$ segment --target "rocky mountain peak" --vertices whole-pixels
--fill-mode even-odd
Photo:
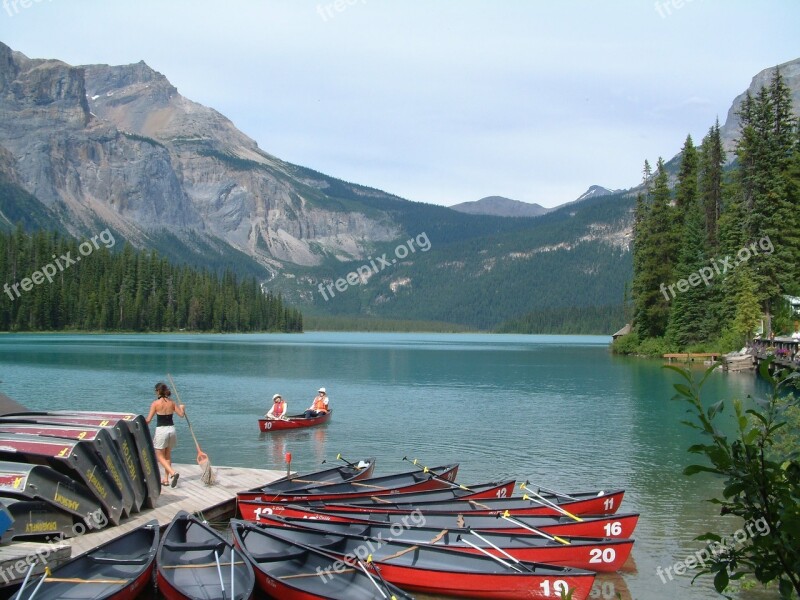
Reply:
[[[748,93],[754,98],[762,87],[768,87],[777,68],[780,72],[786,85],[790,89],[794,114],[800,114],[800,57],[791,61],[772,67],[763,70],[753,77],[749,86],[746,90],[735,98],[728,112],[724,125],[721,126],[720,131],[724,147],[728,155],[729,162],[734,158],[733,154],[740,131],[740,120],[738,114]]]

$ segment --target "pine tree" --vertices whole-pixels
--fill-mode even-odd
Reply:
[[[718,229],[723,205],[723,169],[726,159],[725,153],[722,144],[718,118],[715,124],[703,139],[699,155],[699,192],[702,204],[705,210],[705,219],[707,244],[712,251],[717,250],[720,246]]]
[[[645,201],[640,202],[645,214],[641,219],[637,233],[634,267],[635,327],[640,338],[657,337],[663,336],[666,330],[669,314],[669,300],[661,290],[672,283],[674,275],[673,270],[677,255],[679,239],[675,226],[675,210],[671,205],[671,195],[668,184],[668,177],[663,160],[659,158],[655,176],[652,182],[652,198],[649,208],[644,209]]]

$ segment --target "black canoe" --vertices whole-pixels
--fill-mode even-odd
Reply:
[[[156,466],[146,472],[145,467],[150,462],[149,458],[145,464],[140,459],[140,453],[133,431],[135,430],[139,438],[145,442],[149,437],[149,429],[146,434],[138,426],[132,430],[130,422],[123,419],[92,416],[88,413],[79,413],[65,414],[59,413],[27,412],[1,416],[0,422],[18,422],[50,424],[88,426],[104,428],[109,433],[116,444],[122,457],[128,477],[136,486],[140,486],[143,496],[143,507],[148,508],[155,508],[160,494],[160,477]],[[149,452],[145,452],[145,456],[149,457]]]
[[[15,540],[17,541],[48,538],[67,537],[74,535],[72,517],[66,513],[56,509],[53,505],[41,500],[25,500],[0,494],[0,500],[15,520],[11,525],[0,537],[0,543],[4,544]]]
[[[253,568],[248,560],[218,533],[185,511],[180,511],[173,519],[164,534],[157,555],[157,580],[160,593],[168,600],[246,600],[252,597],[255,583]]]
[[[117,487],[103,462],[95,451],[91,442],[33,435],[27,435],[8,433],[0,433],[0,460],[24,463],[46,465],[71,478],[82,483],[93,493],[111,522],[117,526],[123,515],[128,515],[131,505],[124,506],[122,491]]]
[[[0,491],[3,495],[24,500],[42,500],[59,510],[71,515],[75,520],[82,521],[90,528],[98,528],[107,524],[101,505],[95,496],[82,484],[62,474],[47,466],[10,462],[0,462]]]
[[[338,561],[338,557],[308,546],[288,542],[248,522],[232,520],[231,526],[235,543],[255,566],[256,578],[260,589],[272,597],[289,600],[383,600],[388,597],[400,600],[412,600],[412,597],[391,584],[383,584],[375,573],[366,574],[363,569],[348,568],[335,571],[330,567]]]
[[[122,457],[117,445],[106,430],[102,428],[71,425],[72,426],[36,423],[12,423],[0,421],[0,432],[80,440],[90,445],[101,460],[106,466],[107,471],[123,495],[123,506],[130,507],[127,513],[140,511],[144,497],[142,492],[135,488],[132,482],[127,475]]]
[[[35,596],[35,600],[132,600],[140,595],[151,582],[159,536],[158,522],[154,520],[138,528],[73,559],[54,569],[51,574],[30,576],[26,584],[13,596],[12,600],[27,600]]]
[[[247,491],[261,494],[295,491],[314,486],[323,486],[362,480],[371,477],[375,466],[375,458],[371,457],[356,463],[349,464],[299,475],[281,478],[263,486]]]

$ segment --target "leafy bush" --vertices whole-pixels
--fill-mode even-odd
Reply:
[[[796,541],[800,538],[800,468],[797,429],[797,413],[787,412],[797,406],[797,400],[783,392],[789,383],[800,378],[800,373],[780,374],[774,379],[769,372],[769,360],[761,363],[761,374],[773,387],[770,398],[755,401],[757,408],[744,410],[741,401],[732,401],[737,429],[732,440],[715,425],[715,420],[724,410],[727,401],[723,399],[705,409],[700,398],[700,391],[705,381],[717,365],[709,368],[698,383],[688,370],[666,365],[684,379],[686,383],[675,384],[676,397],[690,403],[693,420],[684,423],[699,431],[706,442],[691,446],[688,452],[704,456],[707,464],[690,465],[684,471],[685,475],[707,472],[722,476],[725,484],[720,497],[709,500],[720,507],[720,514],[740,517],[748,525],[763,523],[759,528],[760,537],[754,535],[735,545],[726,545],[720,535],[709,532],[697,538],[716,545],[696,576],[713,573],[715,589],[722,594],[730,582],[752,574],[762,584],[777,582],[781,598],[787,599],[800,596],[800,552]],[[787,418],[793,420],[794,434],[787,424]]]

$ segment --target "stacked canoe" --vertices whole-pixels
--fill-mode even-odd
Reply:
[[[160,493],[160,482],[150,432],[142,416],[129,413],[55,411],[11,413],[0,417],[0,501],[14,520],[0,537],[0,543],[51,537],[70,537],[92,529],[118,524],[123,518],[147,508],[153,508]]]
[[[351,468],[339,477],[312,473],[237,494],[237,509],[241,520],[231,521],[234,541],[255,568],[256,582],[266,593],[278,598],[348,598],[361,597],[332,591],[347,588],[350,577],[365,577],[373,584],[364,597],[392,597],[395,585],[407,591],[464,598],[557,598],[570,592],[575,600],[589,597],[596,572],[617,572],[630,556],[638,513],[617,513],[624,495],[623,489],[564,494],[521,486],[525,494],[513,497],[514,481],[498,481],[466,486],[455,482],[458,464],[412,470],[374,478]]]

